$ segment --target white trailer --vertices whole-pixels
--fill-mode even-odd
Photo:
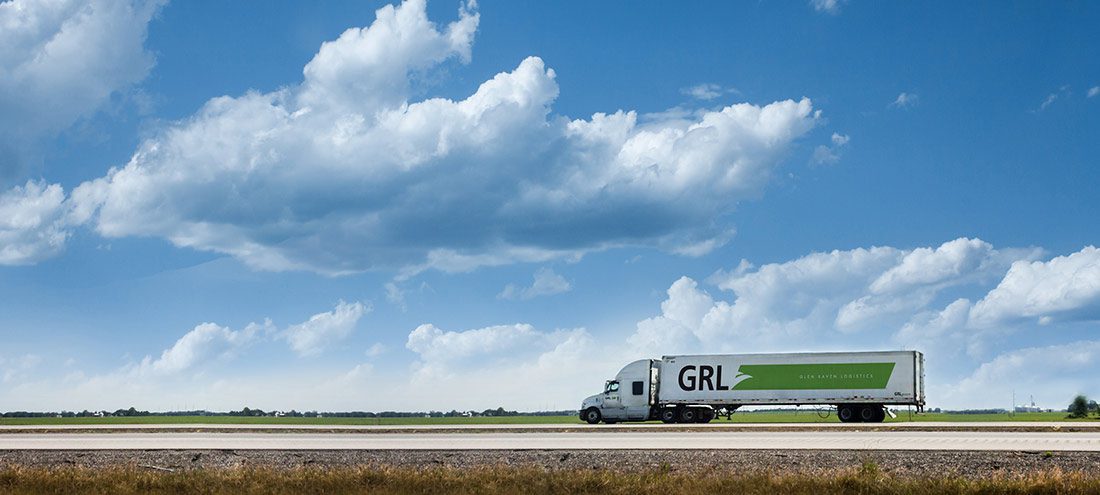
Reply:
[[[626,365],[613,380],[606,381],[604,392],[585,398],[578,414],[588,423],[659,420],[669,423],[685,423],[708,422],[724,412],[727,416],[743,406],[815,405],[836,407],[837,415],[842,422],[882,422],[887,414],[887,406],[913,405],[921,412],[925,404],[923,354],[917,351],[886,351],[882,352],[852,352],[665,356],[661,359],[642,359]]]

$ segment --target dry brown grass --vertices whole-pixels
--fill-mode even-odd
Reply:
[[[948,476],[933,478],[902,477],[882,473],[875,464],[867,462],[861,468],[813,476],[796,474],[710,472],[705,474],[669,472],[663,468],[637,474],[600,470],[551,471],[534,468],[487,467],[471,469],[437,468],[416,469],[363,467],[330,469],[312,468],[281,470],[261,468],[217,469],[162,472],[135,467],[102,469],[72,468],[51,469],[12,467],[0,469],[0,494],[34,494],[91,493],[100,494],[252,494],[328,494],[351,493],[389,494],[532,494],[666,495],[680,493],[729,493],[770,495],[789,494],[1045,494],[1100,493],[1100,474],[1068,473],[1055,470],[1016,476],[975,479]]]

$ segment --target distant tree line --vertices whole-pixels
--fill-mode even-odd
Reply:
[[[133,407],[126,409],[119,409],[113,412],[103,411],[91,411],[85,410],[78,412],[69,411],[51,412],[43,412],[11,411],[0,414],[0,417],[10,418],[21,417],[27,417],[31,418],[40,417],[65,417],[67,418],[80,417],[112,416],[117,417],[130,417],[160,415],[159,413],[151,413],[148,411],[140,411]]]
[[[983,414],[1006,414],[1010,412],[1006,409],[1000,408],[994,408],[992,409],[978,409],[956,410],[943,410],[942,413],[953,414],[972,414],[976,415]],[[940,412],[942,411],[935,410],[932,412]]]
[[[1100,407],[1095,400],[1090,400],[1084,395],[1077,395],[1073,400],[1067,409],[1069,419],[1070,418],[1084,418],[1088,417],[1090,413],[1094,413],[1098,416],[1100,416]]]

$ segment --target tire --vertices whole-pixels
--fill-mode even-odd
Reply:
[[[584,417],[585,421],[589,424],[595,424],[599,423],[602,418],[600,411],[596,408],[592,407],[585,411]]]
[[[679,414],[676,407],[668,407],[662,409],[660,413],[660,418],[663,423],[669,424],[676,423],[679,417]]]
[[[698,409],[691,407],[684,407],[680,412],[680,419],[679,417],[681,423],[695,423],[699,416],[698,413]]]
[[[884,408],[880,406],[875,408],[875,413],[874,417],[871,421],[875,423],[881,423],[885,420],[886,412]]]
[[[859,415],[859,421],[867,423],[873,422],[876,417],[876,409],[881,410],[881,406],[868,405],[870,406],[863,406],[859,408],[858,417]]]
[[[716,412],[712,409],[707,408],[705,409],[700,409],[697,420],[698,423],[708,423],[716,417]]]
[[[845,423],[858,422],[857,412],[854,406],[848,405],[840,405],[837,409],[837,415],[841,422]]]

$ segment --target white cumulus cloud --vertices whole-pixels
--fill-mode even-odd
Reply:
[[[653,246],[672,252],[698,256],[728,241],[733,228],[716,221],[742,200],[758,197],[793,143],[817,124],[818,115],[809,99],[779,101],[761,106],[743,103],[693,114],[690,118],[658,117],[640,123],[636,112],[622,111],[573,120],[552,114],[551,105],[559,93],[554,71],[536,57],[525,58],[513,71],[499,73],[463,100],[432,98],[410,102],[411,89],[443,64],[468,60],[479,18],[472,5],[461,6],[458,19],[442,27],[428,21],[422,0],[378,9],[376,22],[326,43],[304,69],[304,81],[277,91],[211,99],[194,116],[168,126],[140,146],[128,163],[74,189],[69,199],[72,222],[86,222],[104,237],[157,236],[183,247],[229,254],[260,270],[308,270],[334,275],[378,268],[402,268],[403,278],[428,268],[461,272],[483,266],[577,258],[590,251],[625,245]]]
[[[532,285],[528,287],[520,287],[513,284],[507,284],[500,294],[498,294],[498,298],[516,300],[527,300],[542,296],[552,295],[567,292],[571,290],[572,286],[569,281],[549,268],[542,268],[535,272]]]
[[[423,324],[409,334],[406,347],[417,354],[418,361],[414,365],[415,372],[407,389],[432,390],[431,407],[461,407],[484,408],[486,404],[517,404],[530,410],[546,409],[553,406],[574,407],[578,400],[601,386],[604,378],[612,376],[626,361],[617,353],[602,353],[591,335],[584,329],[541,331],[528,324],[501,325],[461,331],[444,331],[430,324]]]
[[[667,298],[661,303],[662,314],[638,322],[635,333],[628,338],[628,343],[639,355],[661,355],[685,353],[693,351],[698,348],[699,340],[697,334],[702,328],[704,320],[714,307],[715,301],[709,294],[698,288],[698,283],[691,278],[681,277],[666,290]]]
[[[427,69],[453,57],[468,62],[475,32],[479,22],[479,14],[466,5],[460,6],[460,18],[441,31],[427,18],[425,10],[426,0],[409,0],[399,7],[388,5],[376,10],[376,19],[368,28],[349,28],[336,40],[324,43],[317,54],[304,68],[305,81],[295,95],[300,109],[312,112],[330,111],[340,114],[350,107],[349,117],[370,117],[369,112],[396,108],[405,104],[409,90],[410,74]]]
[[[46,373],[29,374],[40,360],[36,355],[13,360],[0,356],[0,378],[7,378],[12,384],[1,392],[25,409],[112,409],[129,406],[154,410],[189,407],[225,410],[259,406],[267,409],[295,407],[299,409],[327,407],[363,410],[362,391],[376,386],[371,364],[362,363],[336,376],[317,371],[286,367],[282,361],[266,369],[261,366],[273,364],[257,347],[282,340],[288,341],[292,349],[307,357],[348,336],[361,316],[370,310],[364,304],[341,302],[332,311],[316,314],[306,321],[280,330],[269,318],[260,323],[250,323],[240,330],[209,322],[197,325],[157,355],[147,355],[142,359],[102,373],[87,373],[83,370],[63,370],[61,375]],[[259,372],[242,371],[231,364],[250,360],[261,367]],[[376,357],[387,351],[384,345],[377,343],[366,350],[367,357]]]
[[[812,349],[836,340],[888,342],[894,340],[915,341],[912,335],[936,318],[933,304],[947,288],[974,287],[995,283],[1015,260],[1029,260],[1038,255],[1038,250],[998,250],[979,239],[960,238],[938,246],[904,250],[887,246],[815,253],[790,261],[756,267],[744,260],[733,272],[719,272],[707,280],[733,295],[731,302],[702,290],[694,280],[684,277],[671,284],[660,315],[639,322],[635,334],[628,340],[637,349],[678,349],[685,352],[703,349],[739,351],[799,348]],[[965,314],[970,303],[950,308],[948,319],[954,323],[960,310]],[[863,333],[873,334],[864,338],[854,336]]]
[[[568,337],[568,332],[562,331],[551,333],[540,332],[528,324],[500,325],[457,332],[453,331],[445,331],[431,324],[423,324],[414,329],[408,336],[406,348],[418,354],[420,360],[427,365],[460,362],[473,358],[481,357],[490,358],[502,356],[512,356],[512,352],[525,352],[558,343]]]
[[[25,185],[13,187],[7,191],[0,191],[0,265],[20,265],[31,264],[55,255],[63,250],[68,235],[64,191],[58,184],[47,185],[40,182],[28,181]]]
[[[253,323],[238,331],[212,323],[202,323],[176,341],[172,347],[163,351],[160,357],[155,360],[147,355],[136,370],[140,372],[174,373],[186,370],[211,359],[231,357],[237,351],[253,343],[274,327],[269,320],[261,324]]]
[[[917,313],[892,337],[894,342],[908,349],[919,349],[937,358],[945,358],[956,357],[964,353],[968,355],[976,354],[972,348],[980,345],[980,336],[967,327],[971,303],[969,299],[961,298],[952,302],[941,310],[925,310]]]
[[[1059,256],[1045,262],[1023,260],[1015,262],[998,286],[976,303],[970,315],[972,324],[983,327],[1026,319],[1034,319],[1043,324],[1058,320],[1077,320],[1081,321],[1100,320],[1100,250],[1093,246],[1088,246],[1067,256]]]
[[[850,136],[837,133],[832,133],[830,141],[831,145],[820,145],[816,147],[811,158],[811,163],[819,165],[830,165],[839,162],[842,149],[847,145],[850,140]]]
[[[1100,361],[1100,341],[1089,340],[1041,347],[1033,347],[1006,352],[979,366],[968,376],[956,383],[934,385],[938,399],[959,408],[968,407],[975,408],[1006,407],[1014,392],[1018,403],[1022,404],[1027,396],[1034,396],[1037,403],[1051,407],[1064,408],[1077,393],[1093,394],[1100,393],[1096,385],[1096,363]]]
[[[900,263],[876,278],[869,288],[874,293],[884,293],[895,292],[921,286],[933,285],[948,281],[956,281],[961,277],[973,273],[977,274],[986,273],[992,265],[995,269],[1006,265],[1012,260],[1007,260],[988,243],[978,239],[959,238],[945,243],[935,248],[925,247],[913,249],[904,256]],[[1017,253],[1011,252],[1008,257],[1014,257]]]
[[[114,93],[122,91],[146,77],[154,62],[154,56],[143,48],[148,23],[165,1],[158,0],[13,0],[0,3],[0,177],[15,175],[25,167],[22,158],[34,141],[62,130],[99,109]]]
[[[289,326],[281,335],[287,340],[292,350],[302,356],[316,356],[330,346],[348,337],[354,330],[360,318],[372,309],[360,302],[350,303],[340,301],[331,312],[324,312],[313,315],[307,321]]]

